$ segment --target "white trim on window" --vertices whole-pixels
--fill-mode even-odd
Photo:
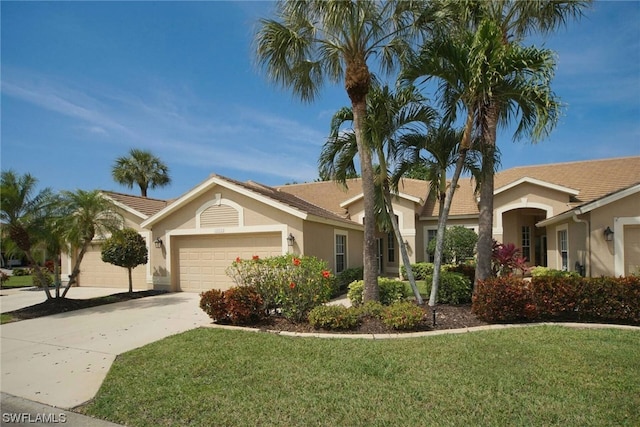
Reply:
[[[556,251],[557,269],[561,270],[570,271],[570,262],[569,241],[568,224],[564,224],[555,228],[556,240]],[[563,265],[563,259],[562,254],[566,251],[566,265]],[[565,246],[563,250],[561,236],[561,232],[565,239]]]
[[[334,273],[337,274],[343,271],[348,268],[348,234],[341,230],[334,230]],[[340,242],[341,248],[339,246],[339,237],[342,242]],[[341,257],[341,260],[338,258]]]

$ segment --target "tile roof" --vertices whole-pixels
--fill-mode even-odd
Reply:
[[[345,222],[357,224],[339,213],[328,210],[321,206],[319,206],[288,192],[280,191],[280,189],[268,186],[258,183],[252,181],[242,182],[215,174],[211,175],[242,187],[250,191],[254,192],[278,202],[323,219]]]
[[[101,192],[116,201],[140,213],[146,217],[148,217],[158,212],[169,204],[172,201],[168,201],[124,194],[110,191],[103,191]]]
[[[346,187],[333,181],[326,181],[298,184],[293,184],[276,187],[276,190],[294,195],[302,199],[307,200],[327,210],[343,216],[347,214],[346,210],[339,205],[345,201],[357,196],[362,193],[362,182],[360,178],[347,180]],[[428,191],[428,187],[425,181],[414,179],[404,179],[399,188],[399,192],[424,200]]]

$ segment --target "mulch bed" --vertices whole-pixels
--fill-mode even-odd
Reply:
[[[304,333],[334,333],[357,334],[391,334],[465,328],[486,325],[489,324],[477,318],[471,311],[471,304],[465,305],[440,305],[436,306],[436,324],[434,328],[433,323],[433,314],[428,306],[424,308],[425,312],[424,320],[415,329],[399,331],[385,325],[378,319],[372,318],[367,318],[355,329],[345,331],[316,329],[307,323],[294,323],[280,316],[272,316],[255,326],[263,330],[297,332]]]
[[[139,291],[131,293],[125,292],[99,297],[87,299],[55,298],[31,306],[8,312],[15,320],[23,320],[36,318],[61,313],[113,303],[163,294],[168,291],[151,290]],[[40,288],[39,291],[44,293]]]

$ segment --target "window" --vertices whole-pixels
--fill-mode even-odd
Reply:
[[[393,233],[388,233],[387,238],[387,246],[388,258],[388,262],[393,263],[395,262],[395,237]]]
[[[346,269],[346,240],[347,236],[345,235],[335,234],[335,273],[339,273]]]
[[[521,242],[522,251],[522,255],[527,261],[531,261],[531,230],[530,226],[522,226],[522,235],[521,233],[522,238]]]
[[[564,230],[558,230],[558,247],[560,258],[560,266],[562,271],[568,271],[568,263],[569,265],[568,256],[568,232],[565,228]]]

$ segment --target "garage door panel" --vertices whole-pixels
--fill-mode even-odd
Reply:
[[[79,285],[83,287],[111,287],[115,288],[128,289],[128,274],[127,269],[103,262],[101,258],[101,245],[94,245],[86,252],[80,267]],[[146,265],[140,265],[132,270],[132,277],[134,289],[147,289],[146,276]]]
[[[193,292],[200,292],[215,288],[223,290],[236,285],[227,275],[226,270],[236,258],[251,259],[252,256],[257,255],[263,258],[282,254],[280,233],[267,233],[258,237],[254,235],[210,236],[182,236],[174,238],[177,251],[174,263],[179,290]]]

